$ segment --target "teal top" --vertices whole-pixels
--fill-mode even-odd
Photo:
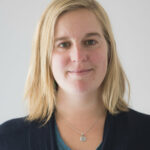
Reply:
[[[58,150],[71,150],[64,142],[60,135],[56,122],[55,120],[55,133],[56,137],[55,135],[56,139],[57,145]],[[102,142],[97,148],[96,150],[102,150]]]

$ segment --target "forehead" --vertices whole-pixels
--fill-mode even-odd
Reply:
[[[79,9],[67,12],[60,16],[57,21],[55,27],[55,37],[60,36],[64,36],[64,33],[67,36],[81,36],[89,32],[100,32],[98,33],[102,34],[102,29],[101,25],[96,16],[92,11],[82,8],[84,9]]]

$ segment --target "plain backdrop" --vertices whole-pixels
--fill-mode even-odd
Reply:
[[[23,98],[24,87],[28,70],[30,57],[31,53],[31,44],[34,31],[35,31],[36,25],[42,13],[50,1],[48,0],[5,0],[1,0],[0,3],[0,123],[10,119],[25,116],[27,113],[25,105]],[[150,66],[150,0],[124,0],[126,1],[118,0],[99,0],[99,1],[108,13],[112,26],[114,34],[116,41],[118,54],[120,58],[121,62],[129,80],[131,85],[131,90],[130,107],[138,111],[143,113],[150,114]]]

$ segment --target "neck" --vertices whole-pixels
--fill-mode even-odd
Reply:
[[[103,119],[106,113],[106,111],[103,104],[100,94],[97,94],[100,92],[92,92],[87,94],[81,95],[73,95],[63,92],[65,91],[59,90],[58,89],[57,97],[56,110],[56,114],[57,118],[59,118],[64,117],[64,118],[73,122],[75,119],[76,123],[78,120],[79,122],[81,121],[83,122],[88,120],[91,121],[96,119],[101,118]]]

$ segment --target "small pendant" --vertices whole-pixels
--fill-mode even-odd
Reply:
[[[87,141],[86,140],[86,138],[84,134],[83,133],[80,137],[80,141],[83,142]]]

